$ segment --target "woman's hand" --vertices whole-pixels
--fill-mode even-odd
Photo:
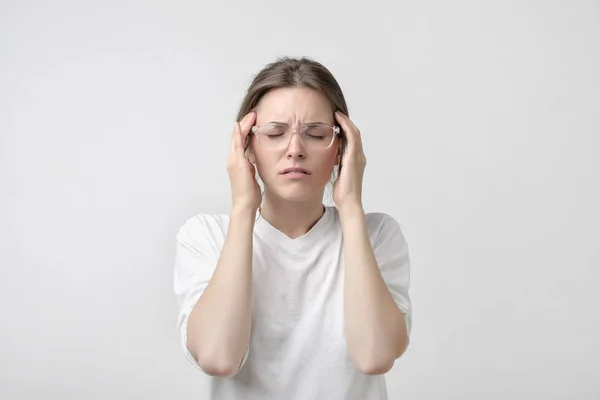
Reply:
[[[245,210],[255,212],[259,208],[261,201],[261,194],[259,186],[255,176],[256,172],[255,168],[247,159],[245,155],[244,143],[255,121],[256,116],[255,112],[249,112],[239,123],[235,122],[231,143],[231,149],[229,158],[227,164],[227,169],[229,174],[231,187],[233,208],[237,210]]]
[[[364,154],[359,130],[347,116],[336,110],[335,117],[345,134],[347,141],[347,150],[342,159],[342,167],[339,175],[334,184],[334,188],[333,197],[338,209],[347,208],[362,208],[362,185],[365,167],[366,167],[366,158]]]

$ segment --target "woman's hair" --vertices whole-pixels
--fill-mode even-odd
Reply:
[[[282,57],[273,62],[268,64],[254,77],[240,106],[236,120],[239,122],[246,114],[255,109],[264,95],[273,89],[293,87],[313,89],[326,97],[331,104],[332,112],[339,111],[349,116],[348,108],[342,91],[337,81],[331,72],[324,65],[307,57],[298,58]],[[345,151],[347,142],[344,132],[334,118],[334,125],[340,127],[340,157]],[[334,170],[330,181],[332,185],[342,168],[341,157],[340,162]],[[244,149],[247,150],[252,136],[248,134]]]

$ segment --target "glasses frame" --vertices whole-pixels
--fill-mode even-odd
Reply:
[[[311,123],[309,124],[301,125],[298,130],[292,129],[288,126],[285,133],[292,132],[289,142],[282,149],[288,148],[294,134],[300,134],[301,141],[304,145],[304,139],[301,133],[305,127],[323,126],[332,129],[333,133],[331,141],[323,150],[326,150],[330,148],[335,140],[336,135],[341,136],[341,130],[339,126],[335,126],[329,125],[325,123]],[[256,125],[252,126],[251,131],[257,138],[260,144],[263,145],[258,131],[261,127],[270,126],[278,126],[280,127],[285,126],[288,124],[272,123],[268,123],[261,125]]]

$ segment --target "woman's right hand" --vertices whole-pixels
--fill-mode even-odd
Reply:
[[[259,208],[262,198],[259,185],[256,179],[256,171],[254,166],[246,158],[244,146],[247,137],[256,119],[256,112],[250,112],[239,122],[236,121],[232,137],[230,155],[227,164],[227,169],[229,173],[232,195],[233,208],[239,210],[246,210],[254,212]]]

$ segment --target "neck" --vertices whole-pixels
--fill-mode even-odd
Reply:
[[[282,199],[275,196],[270,196],[265,191],[265,201],[260,210],[261,216],[274,227],[292,239],[299,237],[307,233],[318,221],[322,216],[324,212],[324,207],[320,198],[310,201],[296,202]]]

